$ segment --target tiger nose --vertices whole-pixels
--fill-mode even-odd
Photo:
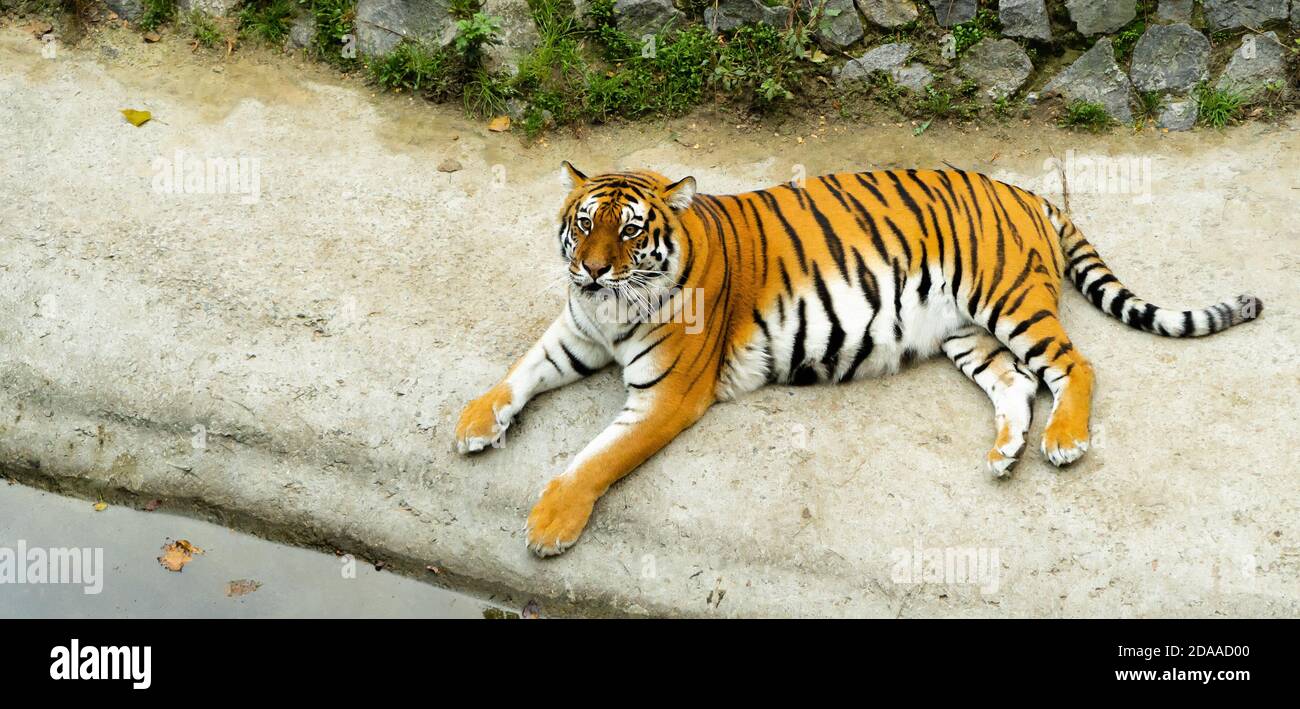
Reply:
[[[583,267],[593,282],[611,270],[611,265],[597,262],[591,262],[587,261],[583,263]]]

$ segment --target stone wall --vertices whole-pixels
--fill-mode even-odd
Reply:
[[[1114,120],[1129,125],[1154,103],[1157,126],[1182,131],[1195,125],[1198,111],[1196,89],[1203,84],[1232,91],[1250,99],[1269,89],[1289,98],[1296,88],[1295,72],[1287,67],[1300,19],[1300,0],[1050,0],[898,0],[795,0],[800,18],[819,17],[812,37],[832,59],[826,63],[837,87],[844,92],[884,74],[909,91],[924,93],[932,86],[974,81],[986,101],[1080,100],[1100,104]],[[614,13],[618,26],[634,37],[667,32],[697,22],[717,33],[728,33],[745,24],[762,23],[785,28],[793,14],[780,0],[719,0],[708,2],[700,17],[692,17],[681,0],[615,0]],[[384,56],[406,38],[445,46],[456,35],[447,0],[358,0],[355,13],[357,49],[364,56]],[[489,66],[507,72],[539,41],[526,0],[485,0],[483,11],[502,20],[501,43],[489,49]],[[233,15],[242,0],[182,0],[184,6]],[[289,43],[300,46],[311,36],[310,18],[299,18]],[[121,14],[130,18],[140,0],[103,0]],[[957,36],[980,37],[974,44],[958,47]]]

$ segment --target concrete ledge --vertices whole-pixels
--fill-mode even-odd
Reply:
[[[1249,127],[1219,136],[1082,136],[1013,126],[999,136],[934,126],[919,140],[907,128],[841,126],[804,145],[763,132],[674,125],[604,129],[583,142],[561,137],[531,149],[445,112],[386,99],[254,58],[230,62],[220,76],[202,65],[107,64],[74,50],[47,64],[34,41],[1,31],[0,178],[10,196],[0,204],[0,467],[14,479],[77,493],[164,498],[204,515],[298,544],[345,548],[419,574],[427,563],[446,569],[439,583],[539,598],[549,612],[686,615],[1293,616],[1300,612],[1300,518],[1290,437],[1297,411],[1295,286],[1300,254],[1291,177],[1300,172],[1298,125]],[[1062,317],[1099,372],[1097,447],[1075,468],[1057,473],[1032,452],[1009,482],[992,482],[981,469],[993,428],[988,401],[947,362],[926,362],[896,377],[839,388],[770,389],[716,410],[604,498],[580,544],[557,560],[539,561],[526,551],[520,529],[541,485],[616,412],[623,396],[611,372],[537,400],[502,448],[467,460],[451,453],[451,431],[460,406],[496,379],[556,313],[562,296],[545,287],[559,276],[550,224],[561,195],[553,174],[564,157],[589,170],[647,163],[669,173],[692,171],[705,191],[725,192],[785,181],[797,162],[813,174],[844,168],[952,162],[1032,186],[1041,183],[1049,150],[1150,157],[1152,201],[1080,191],[1071,196],[1074,217],[1136,293],[1165,305],[1200,305],[1250,290],[1269,306],[1262,320],[1207,340],[1174,342],[1127,330],[1067,292]],[[161,195],[152,189],[152,160],[189,154],[261,158],[262,198],[247,206],[229,195]],[[898,558],[950,549],[997,551],[995,585],[899,582]],[[137,130],[116,115],[121,107],[149,108],[158,119]],[[442,174],[434,167],[450,155],[466,169]],[[1039,400],[1035,447],[1048,404]]]

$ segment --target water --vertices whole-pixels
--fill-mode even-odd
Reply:
[[[0,582],[0,618],[163,617],[167,618],[322,617],[475,618],[513,616],[519,609],[501,609],[487,602],[389,572],[379,571],[358,558],[349,569],[346,558],[278,544],[199,520],[165,513],[165,506],[153,512],[110,506],[97,512],[92,501],[65,497],[28,487],[0,482],[0,566],[7,548],[16,552],[21,539],[27,549],[76,548],[103,549],[100,592],[87,595],[84,585]],[[183,538],[204,550],[178,572],[166,571],[157,560],[166,542]],[[244,579],[262,584],[245,595],[227,596],[230,583]]]

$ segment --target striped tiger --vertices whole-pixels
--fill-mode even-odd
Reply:
[[[733,399],[768,383],[842,382],[895,372],[907,361],[943,353],[992,399],[996,436],[985,462],[994,476],[1006,476],[1022,453],[1031,421],[1031,402],[1041,382],[1050,390],[1054,403],[1040,443],[1043,455],[1057,467],[1076,461],[1087,450],[1094,369],[1071,341],[1058,317],[1059,288],[1065,277],[1098,308],[1134,328],[1167,337],[1201,337],[1255,318],[1263,311],[1260,301],[1248,295],[1199,310],[1174,311],[1145,302],[1125,287],[1066,215],[1046,200],[1015,186],[964,170],[898,170],[834,174],[739,195],[698,195],[693,177],[673,181],[648,170],[588,177],[567,162],[562,167],[571,189],[559,216],[559,245],[570,282],[565,310],[497,385],[465,407],[455,431],[458,451],[468,454],[500,443],[515,414],[535,395],[573,382],[617,361],[628,393],[622,412],[547,485],[526,520],[527,546],[540,556],[559,554],[577,541],[598,497],[702,416],[714,402]],[[696,327],[685,316],[694,304]]]

